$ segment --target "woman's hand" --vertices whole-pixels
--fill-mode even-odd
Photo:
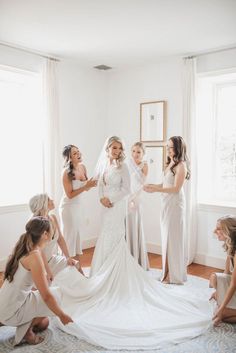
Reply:
[[[67,260],[67,264],[70,266],[76,266],[77,265],[77,261],[74,259],[70,257],[68,257]]]
[[[149,193],[152,193],[161,191],[161,189],[158,185],[152,184],[146,184],[145,186],[144,184],[143,190]]]
[[[48,269],[46,276],[49,286],[50,285],[54,278],[54,277],[50,269]]]
[[[71,322],[72,324],[73,322],[72,318],[68,315],[64,313],[62,313],[59,317],[61,322],[62,322],[63,325],[66,325]]]
[[[113,205],[110,201],[109,198],[105,197],[103,198],[101,198],[100,201],[103,206],[107,208],[109,208],[113,207]]]
[[[217,301],[216,292],[217,291],[213,292],[209,300],[210,302],[210,300],[214,300]]]
[[[223,313],[223,309],[218,309],[215,313],[212,319],[213,321],[214,326],[218,326],[221,321],[222,321]]]
[[[95,180],[92,178],[90,179],[86,182],[85,186],[84,186],[86,191],[88,191],[90,188],[98,186],[97,185],[97,180]]]

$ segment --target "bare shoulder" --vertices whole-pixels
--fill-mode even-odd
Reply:
[[[28,255],[23,258],[22,259],[21,261],[23,265],[24,266],[29,269],[33,266],[41,265],[42,263],[42,258],[41,251],[39,250],[32,250]]]
[[[185,162],[182,161],[178,163],[178,164],[175,168],[176,172],[185,172],[186,174],[187,170],[187,167]]]

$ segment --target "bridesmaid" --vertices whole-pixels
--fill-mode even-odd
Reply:
[[[236,266],[235,268],[236,260],[236,217],[228,215],[218,219],[215,231],[214,231],[219,241],[223,241],[224,243],[223,247],[227,253],[227,255],[224,273],[213,273],[210,278],[210,287],[217,289],[213,294],[211,298],[216,300],[218,307],[213,318],[214,322],[214,325],[218,325],[222,321],[232,323],[236,323]]]
[[[43,331],[48,327],[49,323],[47,316],[58,316],[62,323],[65,325],[73,321],[68,315],[63,312],[58,303],[61,298],[59,288],[49,288],[44,265],[41,255],[41,251],[46,245],[51,237],[49,220],[42,217],[33,217],[26,225],[26,232],[19,239],[7,263],[4,275],[4,282],[0,290],[0,322],[5,325],[16,327],[15,344],[19,344],[23,340],[30,344],[37,344],[42,342],[43,338],[35,334],[35,332]],[[32,290],[35,285],[38,290]]]
[[[64,194],[60,203],[60,214],[62,229],[62,234],[64,235],[68,248],[70,256],[79,261],[79,257],[82,253],[82,246],[81,241],[83,225],[84,222],[81,204],[81,194],[85,191],[89,190],[97,185],[97,181],[92,179],[92,178],[88,180],[86,169],[82,162],[82,157],[81,153],[77,147],[73,145],[66,145],[63,150],[63,155],[65,162],[65,167],[62,174],[62,179]]]
[[[66,242],[61,232],[56,216],[53,214],[49,214],[55,207],[53,200],[49,198],[45,192],[44,194],[38,194],[32,197],[29,202],[29,206],[34,216],[41,216],[49,219],[52,235],[52,237],[45,248],[42,250],[42,255],[47,273],[48,280],[52,281],[55,275],[62,270],[68,266],[75,266],[83,274],[79,261],[74,260],[70,257]],[[58,245],[61,250],[63,256],[59,255],[55,255],[55,251]]]
[[[158,192],[162,193],[161,222],[162,250],[162,265],[163,267],[161,280],[165,283],[182,284],[187,280],[187,275],[184,250],[185,213],[185,197],[183,187],[185,180],[190,178],[189,161],[186,152],[186,145],[182,137],[178,136],[174,136],[169,139],[167,146],[167,166],[163,174],[163,184],[155,185],[153,184],[145,185],[143,189],[147,192]]]
[[[142,215],[140,195],[142,191],[144,183],[148,173],[148,165],[143,159],[145,152],[144,145],[140,142],[136,142],[131,149],[132,153],[132,157],[128,163],[131,180],[131,194],[128,201],[128,213],[126,219],[126,238],[128,247],[131,253],[136,260],[145,270],[149,270],[149,264],[144,233],[143,228]]]

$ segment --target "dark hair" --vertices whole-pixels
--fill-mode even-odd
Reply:
[[[65,161],[64,167],[66,168],[67,174],[70,180],[71,180],[75,179],[75,175],[73,169],[73,165],[71,161],[71,151],[73,147],[78,148],[74,145],[70,144],[71,145],[66,145],[63,149],[63,150],[62,154]]]
[[[191,171],[190,173],[189,159],[186,152],[186,145],[182,137],[180,136],[173,136],[168,139],[171,140],[173,142],[174,156],[173,158],[174,164],[170,169],[172,172],[174,176],[175,174],[174,169],[181,161],[186,162],[187,171],[186,178],[186,179],[190,179]],[[170,165],[171,159],[168,155],[166,164],[168,167],[169,163]]]
[[[32,250],[34,246],[38,244],[44,231],[50,232],[50,225],[49,220],[41,216],[37,216],[29,220],[25,227],[26,233],[22,234],[16,244],[12,254],[10,256],[6,265],[4,276],[4,280],[6,279],[10,282],[12,282],[15,274],[19,265],[19,260],[24,256],[28,255]]]

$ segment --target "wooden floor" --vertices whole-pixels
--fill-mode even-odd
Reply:
[[[213,272],[223,272],[222,270],[215,268],[197,264],[193,263],[192,264],[188,266],[188,274],[189,274],[201,277],[207,279],[209,279],[210,274]],[[94,248],[90,248],[90,249],[83,250],[83,254],[81,257],[81,263],[82,267],[88,267],[91,265],[92,255],[93,257]],[[155,268],[161,269],[162,267],[161,255],[160,255],[149,253],[148,255],[149,257],[150,267]]]
[[[188,274],[189,274],[201,277],[207,279],[209,279],[210,274],[213,272],[223,272],[223,271],[216,268],[206,266],[193,263],[192,264],[188,266]],[[89,267],[91,264],[94,248],[91,248],[83,250],[83,254],[81,257],[81,263],[82,267]],[[161,257],[160,255],[149,253],[148,255],[149,257],[150,267],[155,268],[161,269],[162,266]],[[2,284],[3,274],[4,273],[0,273],[0,288]]]

